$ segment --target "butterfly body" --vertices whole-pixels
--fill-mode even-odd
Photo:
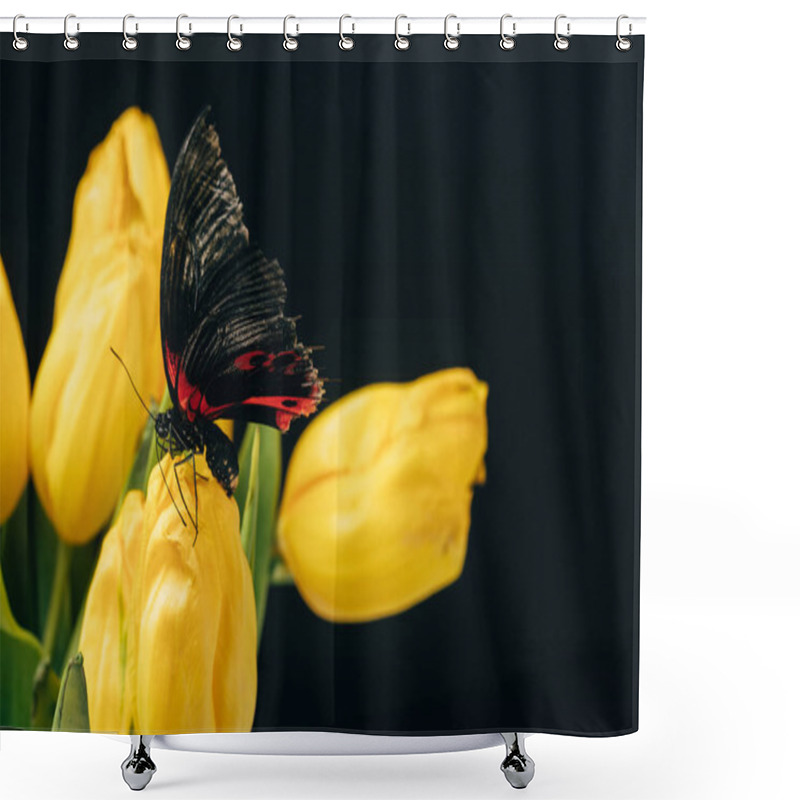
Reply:
[[[174,168],[166,217],[161,270],[160,315],[163,362],[173,408],[157,416],[156,429],[158,448],[187,460],[204,451],[213,476],[230,496],[238,479],[238,459],[233,444],[213,423],[218,419],[236,419],[268,425],[285,432],[294,419],[315,413],[324,391],[309,349],[298,341],[294,319],[283,314],[287,293],[282,271],[276,259],[269,259],[251,242],[234,181],[222,156],[219,139],[205,109],[194,123],[181,148]]]
[[[232,495],[238,483],[238,458],[233,442],[213,423],[200,416],[192,423],[179,407],[174,407],[157,415],[155,421],[155,430],[163,448],[173,457],[181,455],[186,456],[192,454],[197,455],[205,453],[208,466],[213,476],[226,492],[228,496]]]

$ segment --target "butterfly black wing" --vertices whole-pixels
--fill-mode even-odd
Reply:
[[[224,418],[246,419],[286,430],[293,418],[315,412],[322,394],[322,383],[311,359],[311,351],[297,341],[295,322],[283,315],[287,289],[277,260],[268,260],[258,248],[249,242],[249,233],[243,221],[242,205],[227,164],[222,160],[218,134],[208,120],[208,108],[197,118],[184,142],[175,165],[166,218],[161,271],[161,334],[165,370],[173,404],[182,408],[191,421],[200,415],[209,419]]]

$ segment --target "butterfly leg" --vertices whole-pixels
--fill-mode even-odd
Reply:
[[[161,460],[166,452],[166,447],[156,436],[155,441],[156,453],[158,466],[168,493],[178,515],[183,525],[186,526],[186,522],[183,517],[180,511],[173,495],[170,489],[165,473],[161,464]]]
[[[194,466],[194,451],[192,450],[182,458],[173,462],[173,469],[179,493],[187,514],[195,529],[195,541],[199,531],[198,527],[197,508],[196,478],[194,482],[195,498],[195,518],[192,518],[190,511],[183,492],[177,470],[177,466],[187,462],[191,458]],[[194,471],[196,475],[196,470],[192,470]]]

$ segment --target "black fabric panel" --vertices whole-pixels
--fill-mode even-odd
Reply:
[[[633,732],[638,726],[639,422],[641,273],[641,125],[643,38],[635,37],[631,53],[618,53],[612,37],[575,37],[568,53],[554,51],[551,36],[521,37],[516,50],[505,54],[493,37],[466,37],[456,53],[445,52],[438,37],[415,37],[410,51],[397,53],[390,37],[358,37],[353,53],[341,53],[334,37],[308,36],[290,57],[274,37],[248,37],[240,54],[228,54],[222,37],[198,36],[186,55],[175,51],[173,36],[144,37],[139,50],[126,54],[116,36],[86,35],[77,53],[66,53],[59,37],[32,37],[28,52],[15,54],[5,34],[0,45],[0,247],[23,326],[33,375],[48,338],[56,286],[70,231],[72,199],[90,151],[125,107],[136,104],[155,117],[170,169],[190,124],[202,106],[210,103],[253,239],[287,271],[288,314],[302,313],[301,339],[326,347],[315,358],[322,374],[340,379],[326,388],[332,398],[374,381],[411,379],[446,366],[469,365],[489,385],[487,483],[476,489],[466,566],[458,582],[399,616],[368,624],[334,626],[314,616],[293,588],[272,588],[260,655],[259,694],[254,730],[321,729],[393,733],[441,733],[501,730],[603,735]],[[287,457],[298,434],[294,426],[285,439]]]

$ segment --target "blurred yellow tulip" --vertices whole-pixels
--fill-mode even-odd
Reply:
[[[154,121],[135,107],[124,112],[112,126],[104,141],[94,149],[75,195],[71,238],[56,295],[53,328],[35,380],[31,413],[31,467],[36,490],[60,537],[70,544],[82,544],[91,539],[111,516],[134,458],[139,437],[147,417],[110,347],[120,353],[145,399],[160,399],[165,389],[158,317],[161,249],[169,185],[168,169]]]
[[[252,577],[240,540],[238,506],[211,476],[203,456],[197,459],[198,482],[199,533],[182,524],[169,492],[174,496],[183,517],[187,519],[170,457],[166,455],[161,464],[168,481],[168,490],[158,466],[151,473],[144,503],[137,491],[128,494],[115,523],[106,537],[89,593],[80,642],[88,689],[90,722],[92,731],[152,734],[249,731],[252,727],[257,691],[257,645],[256,612]],[[178,467],[181,491],[194,515],[194,487],[191,461]]]
[[[2,259],[0,257],[0,376],[0,472],[0,524],[6,521],[16,506],[28,480],[28,446],[27,441],[29,424],[30,382],[27,359],[20,326]]]
[[[319,414],[300,437],[290,460],[278,519],[278,547],[303,599],[317,615],[335,622],[365,622],[402,612],[455,581],[460,576],[466,554],[473,485],[484,480],[483,458],[487,447],[486,399],[489,388],[468,369],[455,368],[433,373],[407,384],[375,383],[349,394]]]

